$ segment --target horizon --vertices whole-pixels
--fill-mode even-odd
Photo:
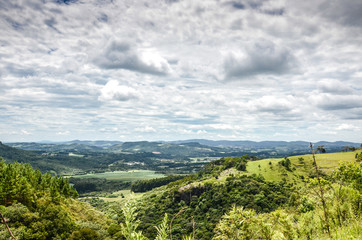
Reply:
[[[130,142],[150,142],[152,143],[163,142],[167,143],[189,141],[189,142],[196,141],[194,142],[201,141],[211,141],[216,142],[220,141],[231,142],[253,142],[257,143],[268,142],[284,142],[289,143],[294,142],[298,142],[313,143],[311,144],[322,142],[334,143],[341,142],[345,142],[357,144],[360,144],[360,142],[346,141],[342,140],[330,141],[321,140],[317,141],[312,141],[298,140],[294,141],[276,140],[264,140],[260,141],[246,140],[235,140],[221,139],[217,140],[205,139],[190,139],[166,140],[141,140],[131,141],[109,140],[100,139],[96,140],[86,140],[72,139],[74,140],[58,141],[45,140],[37,141],[18,141],[12,142],[0,141],[1,142],[6,144],[7,143],[24,143],[53,144],[57,144],[73,142],[88,142],[86,141],[93,142],[119,142],[123,143]]]
[[[15,0],[0,2],[0,138],[6,142],[35,142],[47,139],[51,141],[68,141],[72,139],[100,139],[122,141],[131,141],[163,139],[169,141],[184,139],[249,139],[253,141],[297,141],[308,138],[313,142],[318,140],[360,142],[362,134],[362,50],[361,46],[362,26],[362,2],[351,0],[315,0],[299,1],[237,0],[203,1],[183,0],[127,1],[115,0],[29,1]]]

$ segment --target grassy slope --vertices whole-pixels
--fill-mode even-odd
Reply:
[[[295,171],[291,172],[285,170],[277,164],[282,160],[281,158],[275,159],[265,159],[256,161],[248,162],[247,169],[248,174],[260,174],[264,176],[267,181],[280,181],[284,178],[291,181],[296,180],[297,175],[307,176],[309,171],[313,170],[312,161],[313,161],[311,154],[307,155],[303,155],[288,157],[291,161],[292,165],[292,168],[295,167]],[[316,160],[320,170],[328,174],[332,173],[333,170],[338,166],[340,162],[347,161],[354,161],[356,152],[341,152],[339,153],[334,153],[316,154]],[[305,161],[299,161],[299,158],[303,158]]]

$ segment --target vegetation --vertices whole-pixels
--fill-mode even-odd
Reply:
[[[78,194],[69,184],[67,179],[59,177],[52,177],[49,173],[43,174],[38,170],[33,170],[29,164],[12,163],[6,164],[2,159],[0,162],[0,211],[4,218],[3,220],[17,239],[32,239],[36,240],[49,239],[83,239],[75,237],[91,232],[98,234],[104,232],[108,225],[110,220],[107,220],[104,215],[91,208],[89,205],[76,201]],[[6,228],[0,227],[0,239],[4,240],[10,238],[10,231]]]
[[[157,178],[148,180],[140,180],[133,183],[131,187],[131,191],[136,192],[144,192],[149,191],[155,188],[168,184],[168,183],[176,181],[185,177],[186,176],[180,175],[172,175],[170,176],[165,177],[161,178]]]
[[[140,218],[142,225],[140,228],[146,236],[152,239],[156,236],[156,231],[152,226],[158,224],[164,213],[174,215],[183,209],[185,210],[173,221],[172,235],[175,239],[179,239],[183,236],[191,234],[195,231],[195,235],[196,239],[211,239],[213,235],[213,230],[221,217],[224,214],[235,204],[249,208],[254,209],[259,212],[270,212],[287,203],[289,197],[292,193],[293,189],[290,184],[283,182],[276,183],[272,182],[266,182],[262,176],[252,175],[253,176],[239,175],[237,176],[230,173],[223,177],[229,170],[237,168],[245,169],[247,155],[241,158],[224,158],[209,164],[202,173],[187,177],[181,180],[168,184],[165,191],[161,194],[152,194],[143,199],[139,212]],[[191,223],[193,218],[197,226],[194,230]]]
[[[310,155],[291,156],[280,159],[259,159],[248,154],[241,157],[224,157],[206,164],[202,170],[188,176],[171,176],[152,180],[144,179],[131,183],[113,181],[109,178],[91,178],[83,177],[67,179],[33,169],[29,164],[12,163],[11,153],[6,160],[10,163],[0,160],[0,213],[2,220],[0,227],[0,240],[11,239],[11,233],[17,239],[97,239],[101,240],[136,239],[170,239],[174,240],[195,239],[201,240],[206,239],[360,239],[362,235],[362,162],[360,158],[362,153],[359,149],[336,153],[325,154],[321,145]],[[107,192],[108,199],[114,198],[113,202],[102,201],[103,197],[78,199],[78,194],[75,188],[88,195],[90,191]],[[135,192],[140,192],[136,196],[113,191],[129,187]],[[115,162],[108,161],[106,156],[104,163],[98,158],[99,166],[115,167]],[[76,153],[72,157],[84,160],[88,158],[87,154]],[[128,154],[133,163],[142,160],[136,158],[136,154]],[[30,154],[26,151],[21,152],[3,147],[15,154]],[[164,159],[155,165],[169,161]],[[35,158],[40,157],[34,153],[30,153]],[[137,156],[146,156],[150,153],[145,153]],[[132,163],[122,160],[122,164]],[[73,182],[74,186],[69,185],[69,180]],[[117,195],[122,194],[121,202]],[[145,163],[152,160],[148,157]],[[97,210],[85,202],[92,204]]]
[[[252,209],[248,209],[234,206],[228,213],[223,216],[214,230],[215,235],[214,239],[359,239],[362,235],[362,231],[360,227],[362,223],[361,215],[362,211],[362,193],[359,187],[362,179],[362,164],[358,163],[348,163],[340,166],[331,177],[330,180],[323,179],[324,200],[328,214],[328,218],[326,220],[323,204],[320,200],[320,191],[315,179],[308,179],[308,187],[293,194],[289,201],[288,206],[268,213],[259,213]]]

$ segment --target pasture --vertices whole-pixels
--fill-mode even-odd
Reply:
[[[81,175],[75,175],[71,177],[80,178],[104,178],[108,180],[118,181],[122,181],[131,182],[139,180],[144,180],[156,178],[161,178],[166,176],[166,175],[158,173],[154,171],[150,170],[131,170],[127,171],[115,171],[111,172],[97,173]]]
[[[293,181],[295,177],[302,176],[307,176],[309,172],[314,170],[312,163],[313,162],[312,153],[307,155],[301,155],[288,157],[291,161],[291,168],[294,170],[291,172],[286,170],[278,164],[284,158],[278,158],[266,159],[255,161],[251,161],[247,163],[247,174],[255,174],[264,176],[265,179],[269,181],[281,181],[283,178],[289,181]],[[356,153],[360,153],[362,151],[360,150],[352,152],[346,152],[315,154],[316,161],[319,169],[328,174],[332,173],[334,169],[338,167],[341,162],[348,161],[355,161],[355,157]]]

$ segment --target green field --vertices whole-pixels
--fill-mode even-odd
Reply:
[[[263,159],[264,160],[252,161],[248,162],[247,167],[247,172],[250,174],[260,174],[264,176],[266,180],[271,181],[280,181],[284,178],[290,180],[297,175],[302,175],[307,176],[309,172],[313,169],[312,163],[313,159],[311,154],[308,155],[301,155],[288,157],[291,161],[293,170],[295,171],[291,172],[287,171],[278,164],[283,158]],[[360,153],[360,151],[353,152],[342,152],[334,153],[316,154],[315,156],[319,169],[328,174],[332,173],[335,168],[338,167],[341,162],[348,161],[354,161],[356,153]],[[298,159],[303,158],[303,161]]]
[[[160,178],[164,177],[167,175],[156,173],[155,171],[147,170],[132,170],[128,171],[116,171],[110,172],[98,173],[82,175],[75,175],[71,177],[80,178],[104,178],[108,180],[127,181],[148,180],[146,179]]]

